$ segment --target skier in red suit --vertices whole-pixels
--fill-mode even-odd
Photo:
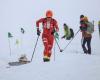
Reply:
[[[42,23],[43,28],[42,39],[44,46],[44,59],[43,57],[44,63],[46,61],[50,61],[50,58],[52,53],[52,49],[54,41],[54,33],[59,31],[58,25],[56,20],[52,18],[53,14],[51,10],[48,10],[46,13],[46,17],[44,18],[39,19],[36,23],[37,29],[37,35],[40,36],[40,32],[41,33],[39,29],[39,24]]]

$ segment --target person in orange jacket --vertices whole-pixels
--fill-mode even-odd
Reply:
[[[40,36],[40,32],[41,33],[39,29],[39,24],[42,23],[43,28],[42,39],[44,46],[44,59],[43,57],[44,62],[49,61],[50,61],[50,58],[52,53],[52,49],[54,41],[54,33],[59,31],[58,25],[57,21],[53,18],[52,19],[53,15],[53,12],[50,10],[49,9],[46,13],[46,17],[44,18],[42,18],[36,21],[37,31],[37,35]]]

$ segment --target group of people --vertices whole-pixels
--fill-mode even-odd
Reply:
[[[42,23],[43,28],[42,39],[44,46],[44,50],[43,55],[44,53],[43,61],[46,62],[50,61],[50,59],[52,52],[53,45],[55,37],[54,35],[56,31],[56,34],[59,30],[58,23],[53,17],[53,12],[50,10],[49,9],[46,13],[46,17],[44,18],[42,18],[36,21],[37,33],[38,36],[40,36],[40,32],[41,34],[39,27],[40,23]],[[91,34],[92,32],[90,28],[88,27],[90,23],[89,22],[87,17],[83,15],[81,15],[80,18],[80,29],[82,33],[82,40],[83,38],[82,42],[82,46],[84,53],[92,54],[91,53],[91,40],[92,36]],[[65,22],[63,26],[64,26],[64,34],[65,32],[64,36],[61,37],[64,38],[67,40],[69,40],[74,37],[74,33],[72,28],[69,28],[67,24]],[[85,46],[86,42],[87,44],[87,49]]]

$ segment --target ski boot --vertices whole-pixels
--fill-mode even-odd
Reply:
[[[49,62],[50,60],[51,59],[47,56],[46,55],[43,59],[44,62]]]

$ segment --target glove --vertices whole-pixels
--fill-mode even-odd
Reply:
[[[80,30],[82,31],[82,26],[80,26]]]
[[[37,34],[39,37],[41,32],[40,31],[38,27],[37,30]]]
[[[55,29],[50,33],[53,35],[54,35],[55,31],[56,33]]]

